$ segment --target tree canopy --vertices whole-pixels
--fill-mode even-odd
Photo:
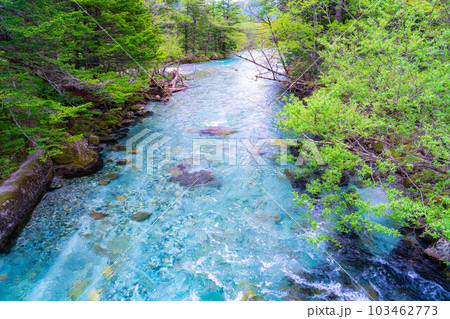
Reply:
[[[111,0],[61,0],[57,1],[41,0],[3,0],[0,4],[0,81],[1,88],[0,134],[0,161],[2,165],[1,178],[6,177],[27,153],[45,149],[49,155],[59,152],[60,141],[64,140],[68,129],[76,118],[88,118],[92,116],[91,110],[105,112],[119,108],[121,103],[133,103],[133,94],[156,83],[162,66],[178,61],[192,54],[202,54],[207,58],[217,53],[221,56],[239,47],[243,36],[238,25],[242,18],[238,6],[230,1],[217,1],[129,0],[125,1]]]
[[[445,1],[399,1],[391,0],[369,1],[294,0],[285,2],[273,1],[262,3],[264,15],[262,19],[273,34],[272,45],[287,62],[286,70],[289,80],[287,85],[303,98],[290,98],[281,115],[280,124],[286,129],[295,131],[306,141],[315,141],[325,165],[321,166],[314,158],[297,173],[305,176],[312,172],[320,172],[320,177],[312,179],[308,186],[308,193],[297,197],[298,205],[308,204],[310,221],[315,228],[318,224],[313,208],[320,201],[325,207],[320,214],[322,219],[330,220],[336,229],[345,232],[364,229],[377,230],[391,234],[398,234],[397,230],[379,222],[376,216],[386,216],[406,226],[423,218],[436,231],[434,235],[443,234],[450,238],[450,155],[448,150],[450,141],[449,121],[450,117],[449,8]],[[386,189],[390,205],[373,205],[363,200],[355,188],[355,184],[369,186],[380,186]],[[322,234],[322,239],[331,238],[330,234]],[[424,224],[416,224],[420,229]]]

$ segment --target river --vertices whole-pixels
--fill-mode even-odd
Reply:
[[[255,65],[235,58],[224,60],[182,66],[182,73],[189,74],[188,84],[193,88],[177,93],[168,103],[150,103],[145,107],[155,114],[144,119],[130,129],[128,138],[121,141],[130,145],[138,154],[129,154],[125,151],[104,150],[103,157],[109,159],[101,172],[90,176],[67,180],[56,179],[50,191],[44,196],[11,252],[0,256],[0,275],[8,275],[0,283],[0,300],[328,300],[450,300],[448,282],[432,268],[419,268],[391,254],[400,239],[377,235],[354,239],[349,237],[349,245],[341,250],[324,243],[317,250],[301,236],[307,232],[300,217],[306,211],[292,202],[292,188],[283,172],[290,166],[279,162],[280,138],[290,137],[279,129],[272,113],[278,112],[283,103],[278,98],[282,91],[274,82],[254,79]],[[179,163],[194,171],[202,169],[214,171],[215,183],[206,187],[185,187],[168,179],[180,172]],[[225,126],[237,130],[234,134],[219,136],[199,135],[198,130],[213,126]],[[215,157],[191,168],[193,144],[202,145],[201,154]],[[375,202],[386,202],[384,193],[379,189],[363,190]],[[117,173],[121,176],[106,185],[97,184],[105,174]],[[139,211],[152,215],[146,220],[136,221],[129,217]],[[262,140],[266,141],[259,153],[249,157],[248,149],[258,150],[253,146]],[[114,161],[130,157],[133,165],[119,166]],[[89,217],[92,212],[102,212],[109,215],[97,220]]]

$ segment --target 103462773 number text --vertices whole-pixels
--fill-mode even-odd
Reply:
[[[437,306],[375,306],[369,305],[369,315],[378,316],[382,315],[385,316],[389,315],[412,316],[418,316],[422,315],[437,316],[438,312]]]

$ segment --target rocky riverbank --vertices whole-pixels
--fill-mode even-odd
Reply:
[[[63,143],[64,147],[61,153],[42,160],[46,157],[44,152],[29,155],[16,171],[0,185],[0,251],[6,252],[14,245],[14,241],[28,221],[34,209],[44,195],[54,176],[61,176],[67,178],[79,177],[95,173],[103,167],[103,161],[100,152],[106,144],[114,143],[127,134],[127,126],[133,125],[138,118],[152,115],[152,111],[148,111],[141,105],[150,100],[159,100],[158,96],[151,96],[147,93],[146,96],[141,95],[140,104],[129,106],[123,105],[120,110],[110,111],[93,110],[96,114],[88,118],[78,118],[71,126],[67,135],[67,141]],[[72,142],[73,135],[82,135],[81,139]]]
[[[421,253],[413,255],[418,263],[424,263],[423,258],[427,259],[437,265],[438,269],[448,268],[447,263],[450,263],[450,241],[444,235],[437,231],[430,228],[423,217],[410,222],[409,227],[402,227],[400,230],[405,237],[401,240],[395,252],[401,254],[405,247],[404,242],[407,241],[409,245],[407,249],[413,249]],[[306,185],[311,181],[320,178],[324,172],[319,170],[313,172],[300,175],[291,170],[286,169],[285,174],[294,190],[300,194],[305,193],[311,195],[307,190]],[[343,176],[338,186],[345,187],[354,186],[358,188],[364,187],[364,183],[354,179],[353,180],[347,176]],[[290,153],[296,157],[300,155],[297,147],[290,147]],[[399,187],[405,191],[400,183]]]
[[[107,98],[89,90],[80,90],[79,88],[66,85],[65,90],[72,95],[80,97],[86,102],[90,102],[94,107],[86,113],[74,118],[68,118],[63,128],[66,133],[66,140],[62,142],[60,152],[48,158],[45,152],[29,155],[16,171],[3,181],[0,188],[0,251],[10,246],[15,238],[21,231],[52,180],[53,176],[61,176],[65,178],[80,177],[94,173],[103,168],[103,160],[99,152],[108,144],[114,147],[119,139],[124,138],[127,134],[129,126],[135,124],[140,117],[149,116],[153,113],[145,109],[144,105],[150,101],[168,102],[173,93],[187,88],[178,69],[170,73],[162,80],[150,79],[148,87],[135,92],[122,103],[118,104],[111,102]]]

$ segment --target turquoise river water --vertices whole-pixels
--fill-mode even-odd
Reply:
[[[167,103],[149,103],[146,107],[154,112],[153,116],[144,118],[131,128],[127,138],[120,141],[143,153],[131,155],[124,151],[105,150],[103,156],[110,159],[102,170],[90,176],[67,180],[57,179],[36,209],[30,221],[9,253],[0,255],[0,276],[8,274],[6,278],[0,280],[0,300],[300,300],[449,300],[450,296],[448,281],[426,263],[419,267],[393,253],[400,239],[376,235],[360,238],[347,238],[348,243],[342,250],[324,244],[317,250],[300,236],[306,232],[299,217],[305,211],[292,203],[292,188],[283,172],[286,167],[277,161],[280,141],[274,140],[263,145],[257,161],[247,151],[248,143],[254,145],[261,139],[285,138],[287,134],[279,129],[274,115],[283,104],[274,101],[283,92],[274,82],[254,79],[256,67],[235,57],[225,60],[182,66],[182,72],[189,75],[188,83],[192,88],[178,93]],[[180,170],[172,168],[183,163],[192,171],[207,169],[213,171],[217,181],[210,186],[188,188],[167,179]],[[223,160],[203,160],[195,167],[191,167],[193,143],[204,143],[206,138],[224,149]],[[234,134],[223,136],[200,135],[197,130],[214,126],[225,126],[238,130]],[[374,202],[387,201],[381,189],[358,189]],[[120,177],[103,186],[97,185],[102,175],[119,173]],[[129,217],[136,212],[152,213],[150,218],[139,222]],[[98,221],[88,216],[94,211],[110,214]],[[133,165],[117,166],[114,161],[130,157]],[[215,155],[214,146],[201,147],[202,154]],[[153,143],[142,142],[150,135]],[[157,145],[149,156],[152,145]]]

